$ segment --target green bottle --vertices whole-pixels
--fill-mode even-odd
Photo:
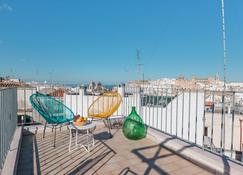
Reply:
[[[147,132],[147,128],[142,119],[137,113],[135,108],[133,105],[131,113],[128,116],[124,122],[123,127],[123,133],[126,138],[133,140],[138,140],[146,137]]]

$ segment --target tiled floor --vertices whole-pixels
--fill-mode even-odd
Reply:
[[[114,136],[110,140],[106,129],[101,126],[95,129],[95,148],[88,154],[83,148],[69,153],[68,149],[69,141],[69,133],[67,130],[57,131],[57,139],[56,148],[53,148],[53,133],[51,132],[46,133],[46,137],[43,139],[41,134],[34,135],[29,132],[25,132],[23,140],[18,168],[18,174],[22,174],[26,175],[31,174],[90,174],[119,175],[152,174],[150,175],[159,174],[180,174],[184,175],[197,174],[210,174],[208,171],[201,168],[191,162],[184,159],[166,149],[160,145],[156,144],[148,138],[142,140],[136,141],[127,140],[123,135],[121,131],[113,129],[112,132]]]

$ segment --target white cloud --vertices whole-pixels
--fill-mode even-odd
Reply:
[[[0,4],[0,12],[3,11],[9,11],[9,12],[13,11],[13,9],[9,4],[5,3],[4,4]]]

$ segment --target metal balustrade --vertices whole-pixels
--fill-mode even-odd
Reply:
[[[203,149],[206,149],[222,156],[226,156],[234,160],[241,161],[242,159],[242,138],[243,128],[242,121],[243,117],[242,112],[242,101],[243,93],[229,91],[225,92],[215,91],[199,91],[171,89],[151,88],[141,88],[140,92],[141,102],[142,106],[138,105],[138,108],[142,108],[139,112],[149,127],[154,128],[165,133],[175,136],[189,143],[197,145]]]
[[[146,124],[150,127],[160,131],[174,136],[182,140],[222,156],[227,156],[233,160],[241,161],[242,155],[243,115],[243,93],[239,92],[225,92],[217,91],[191,90],[177,89],[153,87],[135,88],[126,87],[124,90],[123,101],[120,107],[114,115],[121,115],[126,116],[130,113],[132,106],[136,107],[137,111],[141,116]],[[73,110],[75,114],[78,114],[82,116],[87,116],[87,112],[88,106],[98,97],[94,95],[87,95],[82,88],[80,91],[72,94],[66,94],[63,99],[65,104]]]
[[[34,110],[30,102],[29,97],[33,94],[37,92],[37,89],[33,87],[18,87],[17,89],[17,93],[18,111],[18,123],[19,125],[28,124],[32,124],[41,123],[44,121],[40,115],[39,114],[39,113]]]
[[[234,160],[241,161],[242,157],[243,141],[243,92],[237,92],[229,91],[225,92],[219,91],[191,90],[155,87],[145,87],[141,88],[131,87],[119,87],[118,90],[123,96],[123,101],[119,108],[114,115],[119,115],[126,116],[130,113],[132,106],[135,106],[137,111],[141,116],[146,124],[150,127],[160,131],[174,136],[182,140],[222,156],[226,156]],[[76,92],[65,94],[64,97],[59,99],[66,105],[71,108],[74,113],[83,116],[87,116],[87,109],[98,96],[87,94],[84,89],[76,89]],[[35,111],[28,112],[36,123],[36,121],[41,121],[41,117],[37,114],[34,115]],[[22,102],[23,105],[29,103],[29,98],[25,97],[26,102]],[[26,107],[24,112],[27,112],[28,107]],[[21,93],[25,93],[23,89]]]
[[[3,167],[4,162],[12,140],[17,124],[17,92],[16,88],[0,88],[0,173],[1,175],[1,170]]]

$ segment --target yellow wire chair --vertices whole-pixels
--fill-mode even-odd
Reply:
[[[88,116],[94,119],[102,119],[109,130],[110,135],[111,133],[110,131],[111,127],[111,123],[109,117],[113,115],[118,109],[122,101],[122,98],[120,94],[116,92],[107,92],[97,98],[89,107],[88,110]],[[106,124],[105,122],[106,120]]]

